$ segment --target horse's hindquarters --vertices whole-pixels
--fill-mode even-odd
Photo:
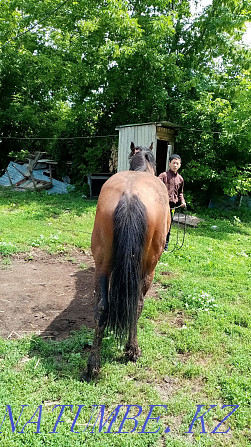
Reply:
[[[98,371],[100,363],[100,351],[103,334],[106,326],[114,332],[115,336],[123,340],[127,337],[126,351],[130,360],[136,361],[140,353],[137,338],[137,320],[143,308],[143,297],[152,283],[155,267],[163,251],[170,217],[168,197],[166,188],[160,180],[148,173],[131,171],[116,174],[107,181],[102,188],[98,202],[92,238],[92,251],[95,263],[95,283],[98,305],[98,317],[93,346],[88,363],[88,376],[95,375]]]

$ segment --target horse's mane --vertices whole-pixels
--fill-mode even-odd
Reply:
[[[139,146],[137,147],[136,148],[136,152],[134,155],[132,154],[129,155],[130,166],[129,170],[134,171],[140,171],[144,172],[149,170],[148,169],[147,163],[149,163],[153,168],[156,175],[156,163],[152,150],[144,147]]]

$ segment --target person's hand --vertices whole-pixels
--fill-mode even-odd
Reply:
[[[184,208],[186,207],[186,202],[182,202],[184,203],[181,203],[181,207]]]

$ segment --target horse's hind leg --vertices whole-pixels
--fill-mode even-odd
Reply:
[[[137,336],[137,321],[134,324],[130,329],[128,341],[125,348],[125,353],[127,358],[131,361],[132,361],[136,362],[137,360],[141,355],[141,350],[139,347]],[[138,319],[141,314],[143,308],[144,298],[142,294],[139,300],[137,314],[137,319],[138,321]]]
[[[151,285],[154,277],[155,269],[148,275],[146,275],[143,281],[142,286],[142,290],[143,296],[145,296]]]
[[[99,275],[96,279],[96,285],[95,292],[97,296],[96,324],[96,327],[91,352],[88,359],[87,368],[86,374],[84,375],[84,379],[88,381],[98,375],[100,368],[100,351],[105,328],[107,323],[108,307],[108,280],[107,276],[103,275]]]
[[[133,361],[137,361],[137,360],[141,355],[141,350],[139,347],[137,336],[137,323],[134,325],[136,326],[131,328],[129,335],[128,341],[125,348],[125,353],[129,360]],[[137,320],[138,320],[142,312],[144,303],[144,297],[149,289],[153,279],[154,275],[154,270],[152,273],[146,276],[142,282],[142,293],[139,300],[137,312]]]

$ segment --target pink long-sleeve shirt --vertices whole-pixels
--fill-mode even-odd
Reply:
[[[169,170],[169,171],[161,173],[158,177],[161,179],[166,186],[168,191],[169,197],[169,201],[173,203],[175,205],[179,203],[184,203],[185,201],[183,193],[184,182],[183,177],[179,174]]]

